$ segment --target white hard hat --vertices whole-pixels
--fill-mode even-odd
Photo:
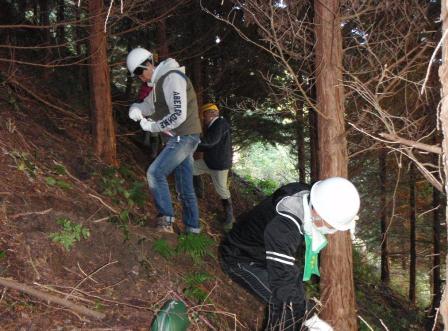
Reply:
[[[134,72],[136,68],[143,64],[144,62],[148,60],[152,60],[152,53],[145,49],[140,47],[132,50],[127,56],[126,62],[127,66],[128,69],[131,74],[131,76],[134,76]]]
[[[359,194],[355,186],[347,179],[340,177],[333,177],[320,181],[319,181],[312,186],[310,196],[312,206],[322,219],[336,229],[342,231],[348,230],[352,227],[352,223],[357,216],[360,206],[360,199]]]

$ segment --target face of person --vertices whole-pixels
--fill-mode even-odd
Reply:
[[[316,212],[314,208],[312,208],[311,213],[312,218],[314,225],[318,228],[326,228],[332,231],[337,231],[333,227],[320,217],[320,215]]]
[[[143,70],[143,72],[137,77],[143,82],[149,82],[151,79],[153,75],[154,71],[154,66],[150,63],[148,63],[147,66],[147,68]]]
[[[209,125],[214,118],[218,117],[219,113],[215,111],[206,111],[205,113],[204,111],[203,117],[204,123],[205,125]]]

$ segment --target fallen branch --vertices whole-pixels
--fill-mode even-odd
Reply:
[[[61,305],[70,309],[78,313],[99,319],[103,319],[106,315],[102,313],[94,311],[86,307],[82,306],[61,298],[55,296],[35,289],[27,285],[11,280],[0,277],[0,285],[20,291],[33,296],[50,303],[55,303]]]
[[[98,200],[107,208],[115,214],[119,214],[119,212],[115,210],[115,209],[104,202],[103,199],[97,196],[90,193],[88,195]]]
[[[10,216],[11,219],[16,219],[23,216],[36,215],[41,215],[48,214],[51,210],[52,212],[52,208],[51,208],[41,211],[28,212],[20,213]]]

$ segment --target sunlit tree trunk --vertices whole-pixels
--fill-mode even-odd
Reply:
[[[387,197],[386,186],[387,178],[386,174],[387,168],[386,169],[387,159],[387,153],[385,148],[381,148],[379,154],[379,165],[380,187],[380,206],[381,236],[381,282],[384,286],[388,286],[390,281],[389,257],[388,244],[388,233],[387,210]]]
[[[348,177],[348,164],[347,145],[344,118],[344,93],[342,85],[342,48],[341,25],[339,14],[339,0],[328,0],[314,2],[316,33],[317,107],[319,111],[318,118],[319,160],[320,179],[335,176]],[[353,274],[352,244],[349,231],[328,235],[329,242],[327,248],[323,250],[322,259],[320,288],[321,286],[321,299],[324,305],[322,317],[330,323],[336,331],[357,331],[357,321]]]
[[[89,11],[91,27],[91,31],[89,39],[91,57],[90,76],[91,83],[90,88],[91,94],[92,116],[94,123],[94,142],[96,155],[106,163],[114,166],[118,165],[116,150],[116,142],[115,129],[112,111],[112,105],[110,83],[110,77],[107,54],[107,43],[106,34],[104,31],[104,24],[105,18],[103,4],[103,0],[89,0]]]
[[[417,259],[416,252],[416,205],[415,182],[415,169],[412,161],[410,165],[409,176],[409,208],[410,213],[409,217],[410,225],[410,252],[409,275],[409,288],[408,297],[411,304],[415,305],[416,293],[416,257]]]
[[[445,178],[448,178],[448,165],[447,161],[448,145],[448,42],[445,37],[442,48],[442,60],[441,65],[439,68],[439,75],[441,83],[441,108],[439,117],[441,122],[441,126],[443,138],[442,142],[443,160],[443,167]],[[448,328],[448,299],[447,288],[445,285],[440,307],[440,313],[443,319],[443,321],[446,331]],[[441,0],[441,7],[442,33],[445,34],[448,29],[448,15],[447,0]],[[444,186],[445,196],[445,206],[448,207],[448,200],[447,190],[448,181],[445,180]],[[445,278],[448,279],[448,263],[445,263]],[[445,258],[448,259],[448,254]],[[446,215],[448,215],[447,211]]]

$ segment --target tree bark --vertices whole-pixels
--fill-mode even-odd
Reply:
[[[57,20],[59,24],[65,20],[65,13],[64,15],[65,9],[65,1],[63,0],[58,0],[57,3],[58,7],[57,8]],[[64,44],[65,42],[65,29],[64,25],[61,25],[57,27],[58,44]]]
[[[299,182],[306,182],[306,167],[305,150],[304,127],[304,119],[302,106],[301,108],[299,104],[296,104],[296,138],[297,144],[296,142],[297,150],[297,167],[299,174]]]
[[[317,113],[310,105],[308,115],[309,130],[310,140],[310,176],[311,182],[315,182],[319,177],[319,169],[318,163],[319,152],[318,137],[317,130],[318,126]],[[310,97],[312,100],[316,100],[316,89],[314,83],[311,89]]]
[[[409,203],[410,213],[409,217],[410,223],[410,252],[409,275],[409,288],[408,297],[411,304],[415,306],[416,294],[416,235],[416,206],[415,183],[416,179],[415,172],[415,168],[413,163],[411,161],[409,172]]]
[[[348,171],[348,165],[347,145],[344,118],[344,93],[342,85],[342,44],[341,27],[339,13],[339,0],[330,0],[326,1],[315,1],[314,5],[315,13],[316,51],[316,61],[317,77],[316,81],[317,95],[319,151],[319,166],[320,178],[335,176],[347,177]],[[321,299],[324,305],[322,317],[330,323],[336,331],[357,331],[357,320],[354,288],[352,246],[349,231],[328,235],[329,244],[322,254],[321,277]]]
[[[439,76],[441,83],[441,106],[439,118],[440,118],[442,133],[443,137],[442,141],[443,161],[443,167],[445,178],[448,178],[448,165],[447,161],[448,145],[448,42],[446,38],[444,39],[442,47],[442,63],[439,69]],[[448,296],[447,291],[448,287],[445,286],[440,307],[440,313],[443,319],[443,323],[446,331],[448,328]],[[441,10],[442,32],[443,36],[448,31],[448,18],[447,16],[448,12],[447,4],[448,6],[447,0],[441,0]],[[446,179],[444,184],[445,200],[446,215],[448,215],[448,198],[447,189],[448,182]],[[445,278],[448,278],[448,255],[446,256],[445,271]]]
[[[388,245],[388,238],[387,231],[388,233],[387,210],[387,205],[386,180],[387,182],[386,173],[387,169],[386,166],[387,156],[387,152],[385,148],[381,148],[379,155],[379,166],[380,188],[380,209],[381,231],[381,283],[385,286],[389,286],[390,280],[389,256]]]
[[[436,313],[436,309],[440,306],[441,293],[441,288],[442,288],[440,271],[441,257],[440,259],[441,250],[440,233],[441,229],[440,222],[440,191],[433,187],[433,206],[434,210],[433,215],[433,246],[432,281],[432,300],[430,314],[431,317],[434,317]]]
[[[103,0],[89,0],[89,10],[91,29],[91,33],[89,39],[91,58],[90,75],[90,89],[91,93],[92,117],[94,124],[94,138],[95,152],[98,157],[109,165],[117,166],[118,162],[116,152],[116,141],[114,121],[112,111],[112,105],[109,68],[107,54],[107,40],[104,31],[104,22],[105,18],[103,4]]]

